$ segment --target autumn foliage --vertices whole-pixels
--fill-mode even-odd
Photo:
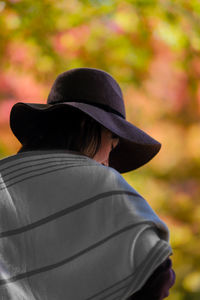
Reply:
[[[172,261],[177,277],[176,283],[169,295],[170,300],[196,300],[200,298],[200,134],[200,0],[100,0],[74,0],[60,1],[46,0],[42,1],[10,0],[0,2],[0,61],[1,65],[0,82],[0,158],[16,153],[20,145],[9,129],[9,113],[13,104],[19,101],[28,102],[45,102],[52,83],[58,74],[74,67],[91,67],[103,69],[111,74],[119,83],[123,91],[128,120],[148,133],[163,144],[161,150],[155,158],[142,168],[123,175],[127,181],[143,195],[158,214],[168,224],[173,252]]]

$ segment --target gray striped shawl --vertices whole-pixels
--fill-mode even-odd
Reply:
[[[7,300],[114,300],[123,300],[141,288],[152,273],[173,251],[169,243],[169,231],[166,225],[155,213],[144,198],[133,188],[126,181],[121,174],[112,168],[104,166],[90,158],[71,151],[54,151],[34,151],[11,156],[0,161],[0,300]]]

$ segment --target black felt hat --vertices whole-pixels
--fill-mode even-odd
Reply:
[[[18,102],[12,108],[10,116],[10,126],[14,134],[22,144],[26,143],[31,133],[34,129],[34,122],[43,117],[44,113],[68,106],[78,109],[90,116],[105,127],[117,135],[120,139],[118,146],[111,151],[109,161],[109,166],[116,169],[119,173],[124,173],[138,168],[150,161],[159,151],[161,147],[160,143],[142,130],[137,127],[126,120],[124,101],[122,92],[120,86],[110,74],[102,70],[93,68],[74,68],[60,74],[56,79],[52,86],[47,100],[47,104],[29,103]]]

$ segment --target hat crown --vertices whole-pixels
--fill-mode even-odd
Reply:
[[[125,109],[122,91],[119,85],[113,77],[105,71],[93,68],[75,68],[60,74],[56,79],[53,84],[47,99],[47,104],[53,104],[67,102],[81,102],[91,104],[97,104],[108,107],[122,115],[125,119]]]

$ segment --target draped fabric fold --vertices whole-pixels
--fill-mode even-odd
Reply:
[[[50,151],[32,151],[11,156],[0,161],[0,299],[17,300],[98,300],[102,299],[111,300],[124,300],[142,287],[157,267],[173,252],[169,242],[169,231],[166,225],[156,214],[145,199],[132,187],[125,180],[115,169],[104,166],[90,158],[74,151],[48,150]]]

